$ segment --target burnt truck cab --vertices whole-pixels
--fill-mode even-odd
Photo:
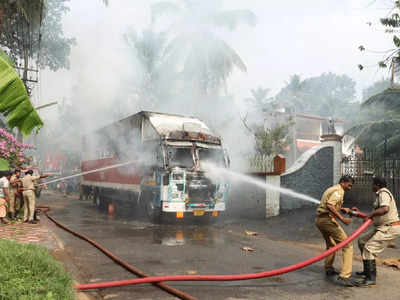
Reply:
[[[143,177],[141,184],[141,201],[145,204],[147,214],[154,219],[164,214],[174,214],[178,218],[182,218],[187,214],[195,216],[217,216],[221,212],[225,211],[229,188],[227,182],[222,178],[211,178],[207,172],[208,167],[229,168],[229,158],[222,145],[221,139],[213,134],[203,122],[194,118],[160,115],[154,114],[149,116],[149,120],[159,135],[159,148],[157,152],[159,166],[153,166],[153,173]]]
[[[182,218],[186,215],[203,216],[217,216],[220,212],[225,211],[229,187],[222,175],[210,176],[209,170],[210,166],[214,169],[229,168],[229,158],[223,147],[221,139],[210,131],[204,122],[196,118],[184,116],[142,111],[98,130],[84,137],[82,141],[82,172],[87,173],[81,177],[81,199],[92,195],[95,205],[105,208],[112,204],[117,211],[122,204],[128,203],[144,208],[150,218],[155,219],[167,214]],[[128,161],[128,165],[91,173],[91,171],[114,165],[120,164]]]

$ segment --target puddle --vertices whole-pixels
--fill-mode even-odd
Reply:
[[[217,243],[223,243],[223,238],[215,231],[205,227],[191,227],[179,228],[170,227],[166,228],[156,228],[152,229],[153,235],[153,242],[156,244],[160,244],[166,246],[199,245],[208,246],[213,245]]]

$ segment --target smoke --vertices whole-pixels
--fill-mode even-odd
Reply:
[[[65,118],[53,107],[40,111],[46,125],[42,130],[39,137],[44,149],[50,143],[68,150],[80,151],[81,136],[141,110],[147,110],[186,115],[198,117],[206,122],[216,134],[220,135],[230,155],[233,169],[247,171],[247,157],[253,153],[255,139],[244,127],[241,120],[247,110],[243,98],[249,96],[249,89],[262,85],[276,93],[290,74],[299,73],[309,76],[320,74],[328,69],[340,73],[348,73],[354,62],[360,61],[354,39],[359,27],[355,22],[353,10],[362,6],[363,0],[343,3],[323,4],[317,1],[306,6],[285,1],[266,5],[265,1],[254,1],[247,3],[235,0],[215,1],[185,1],[192,5],[198,5],[195,10],[197,14],[184,14],[184,1],[172,0],[181,10],[173,13],[164,13],[157,22],[151,18],[151,5],[159,1],[111,1],[107,8],[98,0],[83,1],[70,0],[70,13],[64,18],[64,31],[67,36],[75,37],[77,41],[70,58],[71,69],[52,73],[43,69],[41,77],[41,104],[51,101],[64,99],[75,118]],[[224,10],[249,9],[258,16],[256,26],[249,15],[237,24],[227,22],[232,28],[214,26],[211,21],[213,13]],[[232,48],[245,64],[247,72],[241,72],[244,68],[233,54],[229,52],[235,63],[229,64],[222,54],[228,46]],[[315,44],[316,21],[326,24],[323,41]],[[121,149],[129,148],[124,141],[114,141]],[[347,30],[351,32],[351,43],[345,42]],[[351,48],[350,55],[344,55],[348,43]],[[372,35],[365,27],[368,37]],[[304,45],[313,45],[305,50]],[[333,14],[328,18],[324,17],[329,13]],[[328,54],[331,48],[334,54]],[[183,36],[187,39],[178,39]]]
[[[72,50],[70,61],[71,68],[54,74],[46,70],[42,71],[41,100],[42,104],[49,99],[62,103],[62,109],[50,108],[41,112],[46,124],[38,137],[45,151],[50,148],[79,152],[82,136],[139,111],[146,110],[192,116],[200,118],[210,127],[212,131],[223,139],[224,144],[231,156],[232,166],[238,168],[245,164],[245,156],[252,151],[252,139],[245,130],[240,120],[242,114],[241,99],[230,93],[228,86],[215,75],[206,72],[216,72],[219,61],[205,63],[202,56],[192,58],[193,52],[190,46],[201,46],[201,40],[196,33],[202,32],[211,36],[214,43],[203,47],[202,51],[206,51],[218,59],[222,59],[218,39],[224,41],[224,34],[228,34],[228,30],[219,29],[209,24],[205,27],[195,23],[186,15],[182,18],[177,18],[172,15],[164,15],[157,24],[152,24],[151,15],[151,4],[157,1],[146,1],[144,5],[134,5],[129,1],[110,3],[109,7],[102,6],[101,2],[72,0],[70,4],[70,14],[65,17],[64,28],[66,35],[75,37],[78,43]],[[199,5],[198,10],[204,13],[212,13],[223,7],[219,3],[212,1],[194,1]],[[194,34],[186,40],[186,46],[178,51],[172,47],[181,47],[179,43],[174,44],[174,40],[185,26]],[[118,138],[121,136],[114,132],[113,137],[114,146],[121,153],[138,146]],[[234,65],[227,71],[228,76],[237,69]],[[207,16],[198,15],[198,20],[205,20]],[[92,145],[101,144],[101,138]],[[56,147],[47,147],[50,143]],[[182,7],[182,2],[176,1]]]

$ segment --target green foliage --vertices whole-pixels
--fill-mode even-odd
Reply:
[[[273,102],[273,97],[267,97],[271,89],[259,87],[256,89],[252,89],[250,90],[252,97],[244,99],[247,103],[257,110],[261,112],[267,110],[271,104],[272,100]]]
[[[65,4],[71,0],[46,0],[47,4],[46,15],[44,16],[42,28],[42,38],[40,46],[40,54],[38,63],[43,68],[47,67],[54,71],[64,68],[69,69],[69,56],[72,48],[76,43],[76,39],[65,37],[62,28],[62,17],[70,10]]]
[[[256,21],[255,15],[249,10],[222,10],[222,4],[220,0],[211,1],[191,0],[184,0],[177,2],[181,5],[168,1],[157,2],[152,5],[152,22],[154,26],[157,20],[166,15],[174,16],[169,32],[169,42],[165,52],[169,61],[180,78],[184,78],[183,83],[189,90],[198,92],[204,95],[217,95],[221,87],[225,87],[227,79],[235,68],[241,71],[246,71],[246,66],[236,51],[211,30],[212,27],[224,27],[231,30],[235,29],[238,25],[243,23],[251,25],[255,25]]]
[[[25,87],[22,81],[12,67],[4,60],[0,56],[0,112],[6,116],[8,120],[7,125],[11,128],[17,127],[23,135],[29,135],[35,127],[38,131],[43,125],[42,121],[31,103]]]
[[[394,5],[392,9],[390,11],[387,17],[383,18],[380,19],[381,24],[387,28],[386,32],[391,34],[397,30],[400,26],[400,8],[399,1],[394,1]],[[384,60],[378,62],[379,67],[384,68],[388,68],[386,67],[390,64],[393,57],[397,57],[399,54],[400,42],[400,38],[399,38],[395,35],[393,35],[393,43],[396,49],[388,51],[389,54],[384,58]]]
[[[0,259],[2,263],[0,265],[0,299],[39,300],[53,300],[64,299],[62,300],[74,299],[74,291],[72,287],[72,278],[65,272],[60,264],[54,260],[44,247],[33,245],[28,245],[6,240],[0,240]]]
[[[14,68],[16,65],[14,61],[2,50],[0,48],[0,58],[1,58],[12,67]]]
[[[370,86],[362,90],[362,96],[363,102],[372,96],[384,91],[386,89],[390,87],[390,80],[384,79],[382,78],[381,80],[377,81]]]
[[[6,171],[10,169],[10,166],[8,160],[1,158],[0,159],[0,171]]]
[[[166,101],[175,90],[170,88],[178,77],[171,73],[171,69],[168,63],[166,56],[167,37],[166,33],[161,32],[161,33],[156,32],[151,28],[146,28],[139,34],[133,29],[129,30],[124,36],[125,41],[131,51],[130,50],[131,55],[139,61],[141,68],[141,75],[138,81],[133,84],[134,91],[138,96],[141,105],[155,106],[161,100]]]
[[[71,48],[74,44],[75,40],[70,38],[66,38],[63,34],[61,21],[62,17],[68,10],[66,4],[69,0],[20,0],[16,1],[3,1],[0,5],[0,9],[5,17],[1,19],[0,26],[0,47],[7,50],[8,54],[16,61],[20,60],[26,63],[28,59],[36,61],[40,50],[39,62],[37,61],[41,67],[48,67],[52,70],[57,70],[61,68],[69,68],[69,63],[68,58]]]
[[[293,75],[285,86],[276,96],[277,102],[294,108],[296,112],[314,114],[329,117],[334,117],[344,119],[354,116],[354,112],[358,110],[359,104],[355,99],[355,83],[351,78],[346,75],[339,75],[332,73],[324,73],[316,77],[311,77],[303,80],[297,75]]]
[[[393,155],[397,156],[400,149],[400,106],[399,102],[400,96],[400,89],[388,88],[390,81],[381,79],[363,91],[365,101],[361,104],[361,110],[358,115],[354,125],[345,133],[356,137],[355,143],[360,146],[366,148],[380,152],[386,151],[386,155]]]
[[[289,136],[289,129],[292,124],[291,123],[283,125],[270,129],[264,129],[263,127],[259,127],[254,133],[256,142],[255,146],[255,150],[257,154],[261,155],[282,154],[286,152],[291,140]]]

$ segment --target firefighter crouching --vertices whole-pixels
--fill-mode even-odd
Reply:
[[[32,224],[36,224],[36,221],[34,219],[35,208],[36,202],[34,181],[41,178],[45,178],[50,176],[51,175],[47,174],[37,176],[33,176],[33,170],[29,169],[31,170],[29,170],[25,172],[25,176],[21,179],[22,185],[22,191],[24,203],[24,222],[30,223]]]
[[[348,213],[350,212],[350,208],[342,208],[344,195],[345,191],[349,191],[352,187],[353,183],[352,177],[348,176],[343,176],[340,180],[338,184],[329,188],[323,193],[319,207],[317,208],[316,225],[325,240],[327,249],[331,248],[346,239],[347,235],[337,221],[338,220],[347,225],[351,223],[352,219],[343,217],[340,212],[341,211]],[[351,243],[343,247],[343,261],[340,273],[336,272],[333,266],[335,255],[334,253],[327,257],[325,261],[325,271],[327,276],[338,275],[336,282],[343,286],[358,286],[358,280],[352,277],[352,270],[353,248]]]
[[[380,253],[396,238],[400,236],[400,225],[398,213],[395,200],[391,192],[386,187],[386,182],[384,178],[380,177],[374,177],[372,180],[372,190],[376,193],[373,205],[374,210],[367,215],[367,218],[372,218],[374,227],[372,231],[366,233],[359,238],[358,245],[362,256],[364,271],[355,273],[365,278],[360,284],[360,286],[376,286],[376,256]],[[358,208],[353,207],[353,210],[359,212]]]

